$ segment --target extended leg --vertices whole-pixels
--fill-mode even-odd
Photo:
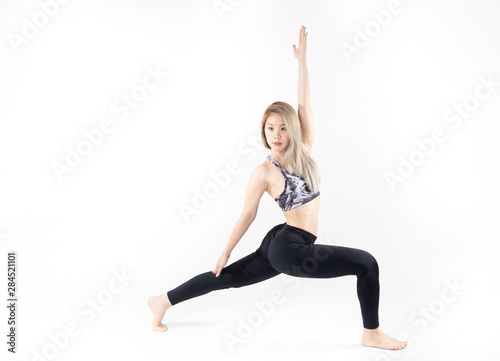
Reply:
[[[175,288],[167,292],[168,297],[172,305],[210,292],[216,290],[231,288],[236,288],[260,282],[278,275],[281,273],[276,270],[256,251],[246,256],[223,268],[218,278],[210,271],[198,275],[192,278]]]

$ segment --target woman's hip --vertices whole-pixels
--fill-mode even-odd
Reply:
[[[311,234],[304,234],[300,231],[293,229],[285,224],[270,241],[268,249],[268,257],[269,261],[274,268],[283,272],[288,268],[300,263],[305,259],[311,257],[314,251],[313,246],[315,238],[310,236]]]
[[[317,238],[315,235],[303,229],[289,225],[285,222],[274,226],[265,236],[256,252],[258,256],[272,264],[284,266],[285,263],[292,264],[310,256],[313,251],[312,246]]]

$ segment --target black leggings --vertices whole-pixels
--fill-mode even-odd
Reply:
[[[313,234],[303,229],[289,225],[285,222],[274,227],[267,233],[258,249],[252,253],[223,268],[218,278],[210,271],[200,274],[166,293],[172,305],[216,290],[231,288],[237,288],[253,284],[269,279],[282,273],[297,277],[322,278],[330,278],[349,275],[357,275],[357,295],[360,303],[363,325],[366,329],[376,329],[379,325],[378,315],[379,297],[379,271],[377,261],[370,253],[359,249],[323,244],[314,244],[317,237]]]

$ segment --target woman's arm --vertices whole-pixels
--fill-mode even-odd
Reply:
[[[247,186],[243,210],[233,230],[220,258],[217,263],[215,269],[211,272],[218,276],[225,265],[233,249],[246,232],[256,217],[260,200],[268,185],[267,182],[267,173],[263,164],[261,164],[255,168],[251,175]]]
[[[299,106],[310,106],[310,91],[309,78],[307,69],[306,58],[306,48],[307,34],[303,25],[299,33],[299,37],[298,48],[293,44],[294,54],[298,61],[299,68],[298,89],[298,100]]]
[[[267,187],[267,178],[266,180],[267,173],[263,163],[255,168],[250,177],[246,190],[245,198],[242,212],[234,228],[227,244],[222,253],[229,255],[247,230],[256,217],[260,200]]]
[[[253,220],[252,218],[247,218],[240,216],[231,234],[230,238],[217,262],[213,272],[217,278],[219,276],[222,270],[226,265],[232,251],[249,227]]]
[[[254,219],[252,218],[245,217],[241,215],[233,229],[228,241],[222,253],[229,257],[232,251],[239,241],[243,236],[246,232],[251,224],[252,224]]]
[[[306,29],[303,25],[299,34],[299,40],[298,47],[293,45],[294,54],[298,61],[299,67],[298,90],[298,113],[303,135],[303,141],[308,148],[311,149],[315,138],[315,129],[314,120],[310,103],[310,91],[309,78],[306,61],[306,54],[307,36]]]

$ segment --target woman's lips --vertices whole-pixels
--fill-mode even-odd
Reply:
[[[276,142],[272,143],[277,146],[281,145],[283,143]]]

